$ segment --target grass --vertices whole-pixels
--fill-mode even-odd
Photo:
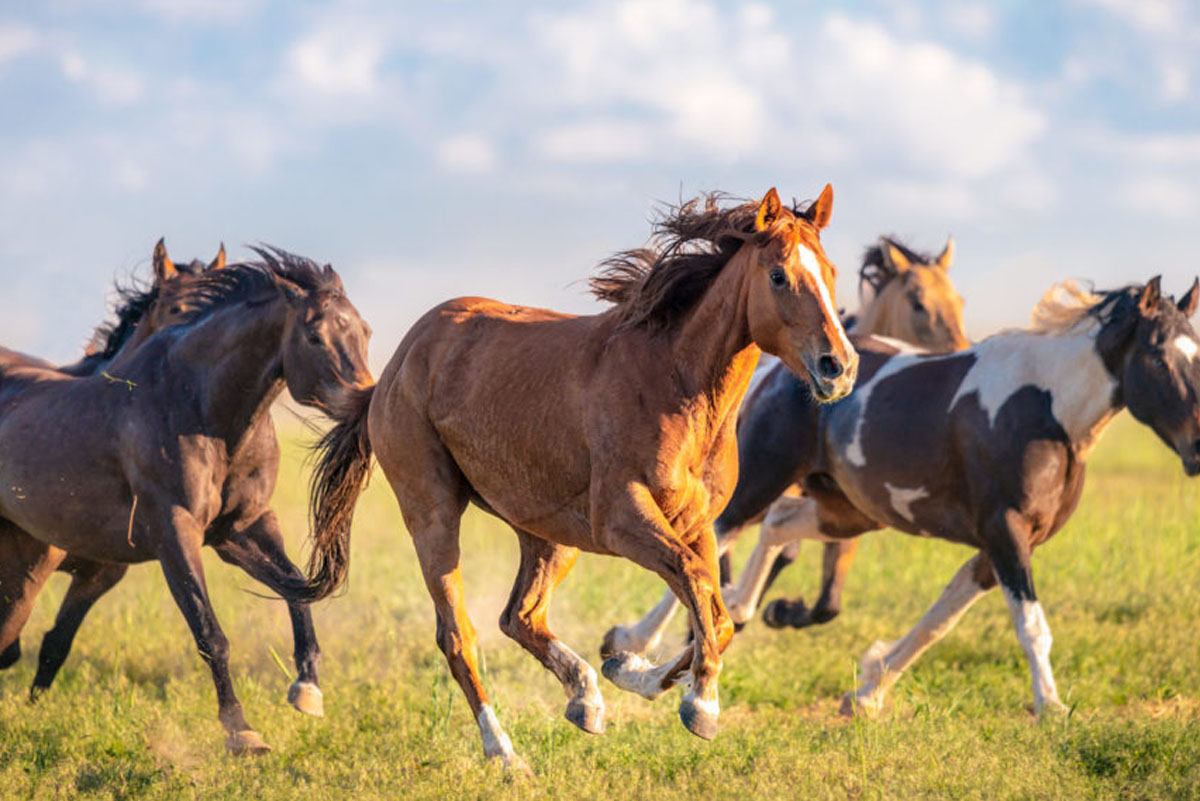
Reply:
[[[844,615],[817,630],[779,633],[752,624],[729,649],[722,678],[722,733],[709,744],[687,734],[676,717],[677,691],[652,704],[603,684],[610,726],[602,738],[585,735],[561,719],[565,698],[554,678],[495,627],[516,568],[516,544],[507,528],[474,510],[463,520],[464,573],[493,703],[536,778],[510,783],[482,759],[477,730],[434,642],[432,610],[393,499],[378,476],[359,508],[349,592],[316,608],[327,718],[305,718],[284,703],[293,646],[283,604],[250,595],[258,586],[208,553],[205,560],[215,606],[232,645],[232,670],[249,719],[275,749],[253,761],[226,757],[210,678],[155,566],[140,566],[93,610],[56,685],[35,708],[25,703],[41,632],[49,628],[67,580],[57,575],[44,591],[23,636],[23,660],[0,675],[0,798],[509,798],[542,797],[869,798],[1200,798],[1200,538],[1196,537],[1200,489],[1150,433],[1124,416],[1096,450],[1081,507],[1066,529],[1036,554],[1036,578],[1055,638],[1053,658],[1061,694],[1074,711],[1068,720],[1040,726],[1031,718],[1029,676],[1001,596],[989,595],[902,679],[878,721],[845,721],[836,715],[839,696],[853,685],[856,660],[873,640],[896,638],[913,624],[970,552],[957,546],[881,532],[865,539],[847,587]],[[585,555],[561,587],[552,612],[556,632],[598,667],[597,648],[606,628],[641,614],[662,590],[657,579],[626,562]],[[276,502],[296,555],[303,553],[306,433],[292,429]],[[820,548],[809,545],[774,593],[814,593]]]

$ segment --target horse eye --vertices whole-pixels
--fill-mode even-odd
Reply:
[[[770,281],[773,287],[777,289],[781,289],[787,285],[787,277],[785,272],[782,268],[776,267],[771,270],[769,276]]]
[[[321,337],[319,333],[314,331],[309,331],[306,335],[306,339],[310,344],[315,345],[321,345],[322,341]]]
[[[179,314],[184,310],[182,306],[176,305],[171,306],[169,310],[170,314]]]
[[[1151,359],[1151,364],[1156,368],[1162,369],[1166,368],[1166,361],[1162,355],[1154,355]]]

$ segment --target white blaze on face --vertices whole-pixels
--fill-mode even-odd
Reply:
[[[1200,343],[1191,337],[1186,335],[1179,335],[1173,342],[1174,347],[1182,353],[1187,360],[1192,361],[1200,350]]]
[[[797,248],[799,260],[804,270],[811,276],[816,287],[820,304],[825,314],[832,320],[842,347],[847,354],[853,353],[853,349],[846,335],[832,298],[825,283],[819,261],[815,253],[802,244],[798,244]]]

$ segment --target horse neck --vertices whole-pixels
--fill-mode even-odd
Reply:
[[[200,404],[209,432],[235,444],[269,417],[269,408],[283,390],[282,346],[290,310],[281,296],[251,307],[245,301],[216,312],[192,327],[173,344],[168,357],[172,379],[188,373],[199,396]]]
[[[744,246],[719,273],[700,299],[687,314],[672,341],[672,354],[676,372],[684,381],[685,391],[689,396],[706,398],[710,410],[721,418],[727,418],[730,410],[736,410],[746,391],[761,353],[760,348],[752,341],[747,313],[747,289],[745,279],[749,262],[749,246]]]

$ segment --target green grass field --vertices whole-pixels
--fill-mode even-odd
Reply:
[[[847,721],[836,716],[839,695],[853,686],[856,660],[873,640],[897,638],[915,622],[969,552],[957,546],[881,532],[863,540],[841,618],[817,630],[776,633],[755,621],[728,650],[721,684],[722,732],[712,743],[689,736],[677,719],[678,690],[651,704],[602,681],[610,722],[602,738],[583,734],[561,718],[565,697],[553,677],[498,630],[496,622],[516,569],[516,545],[508,528],[474,510],[464,519],[464,572],[492,700],[536,778],[509,783],[483,760],[476,727],[434,641],[433,612],[392,496],[378,474],[356,516],[350,590],[316,609],[327,717],[313,720],[294,712],[283,700],[292,670],[290,630],[282,603],[250,595],[261,588],[208,553],[208,583],[232,649],[232,669],[248,718],[275,750],[263,759],[234,759],[224,754],[212,683],[155,565],[140,566],[92,612],[56,685],[35,708],[25,701],[40,642],[68,583],[60,574],[48,585],[23,636],[23,660],[0,676],[0,799],[39,798],[591,798],[1194,798],[1200,793],[1200,485],[1185,479],[1177,461],[1150,433],[1123,415],[1096,449],[1081,508],[1066,529],[1035,555],[1035,575],[1055,638],[1053,656],[1060,691],[1074,713],[1065,721],[1039,726],[1033,719],[1027,669],[1000,593],[987,597],[901,681],[883,715],[875,721]],[[662,592],[658,580],[629,563],[585,555],[557,594],[552,620],[559,636],[599,667],[597,648],[606,628],[642,613]],[[292,426],[277,502],[296,557],[304,553],[307,432]],[[820,548],[811,544],[772,594],[815,591]],[[738,550],[744,559],[753,538],[749,532]]]

